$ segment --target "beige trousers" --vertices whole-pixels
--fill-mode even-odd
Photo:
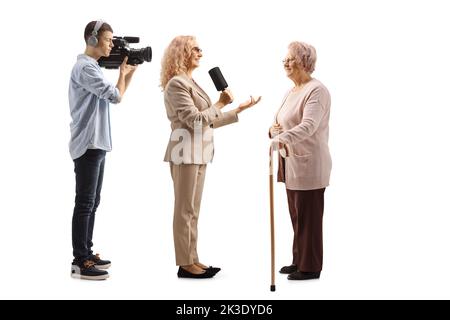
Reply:
[[[176,258],[176,265],[188,265],[199,262],[197,251],[197,226],[204,182],[206,171],[206,164],[201,165],[191,164],[183,164],[177,165],[170,163],[171,174],[173,180],[175,201],[174,206],[173,232]]]

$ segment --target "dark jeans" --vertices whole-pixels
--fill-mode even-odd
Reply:
[[[92,240],[96,210],[100,202],[100,196],[103,178],[106,151],[97,149],[89,149],[81,157],[74,160],[76,180],[76,190],[75,205],[73,213],[72,226],[72,237],[73,253],[75,260],[80,262],[86,260],[93,253],[92,248],[93,244]]]
[[[303,191],[286,189],[291,219],[294,231],[293,248],[293,262],[297,267],[299,271],[308,272],[319,272],[322,270],[323,258],[323,237],[322,224],[324,208],[324,196],[325,188],[320,189]]]

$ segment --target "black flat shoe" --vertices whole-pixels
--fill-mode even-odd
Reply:
[[[289,274],[293,273],[297,271],[297,266],[293,264],[289,266],[286,266],[282,267],[279,271],[279,273],[284,274]]]
[[[217,267],[215,267],[209,266],[208,268],[204,268],[202,269],[208,272],[213,274],[214,275],[218,273],[220,270],[221,272],[221,268]]]
[[[305,272],[297,271],[299,272],[295,272],[288,275],[288,280],[304,280],[319,279],[320,277],[320,272]]]
[[[206,270],[204,273],[198,274],[194,274],[186,270],[181,267],[179,267],[179,269],[177,273],[177,276],[180,278],[190,278],[199,279],[212,278],[215,274],[212,273]]]

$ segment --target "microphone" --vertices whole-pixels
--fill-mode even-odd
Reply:
[[[210,70],[209,69],[209,74],[218,92],[219,91],[224,91],[228,86],[228,85],[219,68],[220,67],[215,67]]]

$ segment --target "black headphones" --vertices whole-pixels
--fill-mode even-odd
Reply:
[[[87,43],[89,46],[96,47],[98,44],[98,30],[100,29],[104,22],[101,20],[97,21],[92,32],[87,41]]]

